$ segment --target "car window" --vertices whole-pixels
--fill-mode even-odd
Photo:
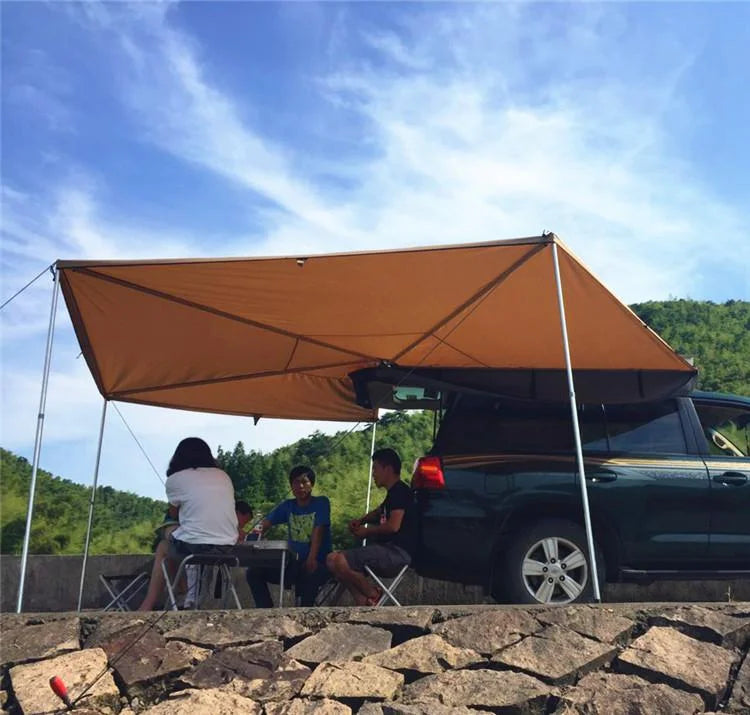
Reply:
[[[676,401],[670,400],[665,402],[628,405],[605,405],[605,412],[609,447],[612,452],[648,454],[683,454],[688,452]]]
[[[695,406],[706,440],[709,453],[718,456],[725,456],[742,458],[750,456],[750,411],[735,407],[716,403],[706,403],[694,402]]]
[[[573,428],[568,406],[537,406],[528,409],[498,405],[478,408],[456,410],[449,413],[443,421],[433,449],[439,453],[463,454],[496,452],[501,453],[540,453],[571,452],[574,448]],[[584,405],[578,410],[583,450],[607,450],[602,405]]]

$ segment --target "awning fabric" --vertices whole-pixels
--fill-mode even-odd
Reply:
[[[476,374],[478,367],[519,374],[555,374],[565,369],[551,246],[557,244],[573,367],[576,378],[597,372],[622,377],[639,388],[633,399],[644,398],[644,384],[658,385],[653,394],[687,383],[696,371],[603,286],[551,233],[544,236],[489,243],[361,253],[263,258],[127,261],[58,261],[62,290],[84,355],[102,395],[109,399],[184,409],[241,415],[322,420],[371,420],[376,410],[358,405],[350,373],[386,365],[412,371],[449,369]]]

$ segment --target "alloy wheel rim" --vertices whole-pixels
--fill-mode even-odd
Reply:
[[[588,562],[586,556],[575,543],[560,537],[550,536],[536,542],[529,548],[524,557],[521,568],[524,585],[531,596],[538,602],[548,604],[562,604],[571,603],[583,593],[588,580]]]

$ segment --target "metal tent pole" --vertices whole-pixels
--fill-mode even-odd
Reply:
[[[575,443],[577,464],[579,473],[579,483],[583,506],[586,536],[590,562],[594,598],[596,602],[601,602],[595,551],[589,505],[577,410],[577,405],[572,372],[567,328],[557,250],[557,243],[553,239],[552,246],[552,254],[556,284],[566,370]]]
[[[94,509],[99,470],[103,439],[106,414],[108,403],[105,397],[103,404],[94,472],[92,487],[91,491],[87,529],[84,550],[78,599],[77,612],[81,612],[84,585],[90,541]]]
[[[365,513],[369,513],[370,508],[372,485],[371,467],[372,459],[372,455],[375,450],[375,443],[377,422],[379,417],[379,410],[376,410],[376,419],[372,424],[372,437],[371,442],[370,457],[367,468],[368,482]],[[366,545],[368,539],[364,538],[362,544]]]
[[[29,493],[26,524],[20,566],[20,571],[16,610],[17,614],[22,611],[26,571],[33,511],[35,498],[36,482],[43,430],[49,374],[59,287],[59,275],[55,264],[52,270],[54,283],[46,345],[41,392],[34,447],[32,472]]]

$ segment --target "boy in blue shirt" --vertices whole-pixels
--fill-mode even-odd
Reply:
[[[285,583],[294,583],[295,591],[303,606],[313,606],[318,590],[330,577],[326,564],[326,558],[331,550],[330,519],[330,503],[328,497],[311,495],[315,481],[315,472],[309,467],[301,465],[293,468],[288,476],[293,498],[281,502],[261,522],[260,529],[263,534],[273,525],[286,523],[290,545],[297,555],[297,559],[288,565],[285,574]],[[279,570],[275,568],[251,568],[245,574],[257,608],[269,608],[273,605],[267,583],[279,583]]]

